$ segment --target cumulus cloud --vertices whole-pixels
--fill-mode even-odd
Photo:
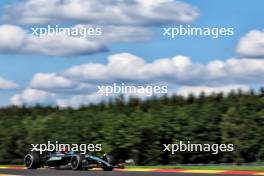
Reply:
[[[111,82],[120,79],[124,80],[129,79],[141,79],[142,74],[140,73],[142,68],[146,65],[146,62],[141,58],[131,54],[127,53],[120,53],[122,54],[118,54],[109,56],[107,64],[99,64],[91,63],[75,66],[64,71],[63,74],[64,75],[70,78],[78,80],[85,80],[93,82],[93,81],[98,82],[104,82],[102,83]]]
[[[58,73],[39,73],[34,76],[28,87],[34,90],[44,91],[50,99],[56,99],[55,104],[62,107],[78,107],[84,104],[88,104],[93,102],[97,103],[103,100],[106,100],[104,96],[96,93],[98,90],[98,86],[102,86],[113,85],[113,83],[124,83],[128,85],[140,85],[144,86],[151,85],[163,85],[168,86],[169,93],[177,93],[182,95],[186,95],[191,92],[197,94],[203,91],[207,94],[222,92],[227,93],[233,90],[240,89],[244,91],[250,90],[247,85],[259,85],[264,84],[264,60],[248,58],[241,59],[231,58],[224,61],[220,60],[214,60],[205,64],[193,62],[189,57],[183,56],[177,56],[169,58],[165,58],[157,59],[152,62],[146,62],[143,58],[127,53],[122,53],[109,56],[107,64],[90,63],[74,66]],[[12,102],[27,102],[27,97],[23,91],[21,95],[16,95]],[[31,100],[28,102],[35,102]]]
[[[14,89],[18,88],[18,85],[12,81],[4,79],[5,78],[0,77],[0,90],[7,90]]]
[[[14,20],[19,23],[26,24],[41,24],[45,23],[78,21],[93,24],[98,24],[107,25],[111,24],[120,25],[146,25],[150,26],[162,24],[181,23],[185,23],[193,21],[199,16],[199,12],[197,8],[184,2],[173,0],[131,0],[102,0],[99,2],[95,0],[48,0],[50,1],[42,0],[27,0],[8,5],[5,9],[5,19],[13,21]]]
[[[222,93],[226,95],[232,91],[237,93],[239,91],[245,92],[249,92],[250,90],[249,86],[245,85],[226,85],[224,86],[183,86],[179,88],[176,92],[176,94],[181,95],[186,97],[190,95],[191,94],[195,95],[193,96],[198,96],[202,93],[204,93],[206,95],[210,95],[216,93]]]
[[[32,87],[42,89],[70,88],[74,85],[82,84],[83,85],[87,84],[91,85],[106,84],[116,82],[125,82],[137,84],[146,84],[159,83],[177,85],[183,85],[198,86],[203,85],[216,86],[226,84],[260,84],[264,83],[264,67],[263,69],[264,60],[254,59],[241,59],[231,58],[225,61],[217,60],[213,60],[206,64],[203,64],[194,62],[189,58],[185,56],[177,56],[170,58],[164,58],[158,59],[150,63],[146,62],[143,58],[127,53],[121,53],[119,54],[111,55],[108,59],[108,63],[102,64],[91,63],[75,66],[74,66],[59,73],[36,74],[29,85]]]
[[[196,7],[180,1],[174,0],[110,0],[103,0],[99,2],[95,0],[48,0],[27,0],[20,2],[16,2],[5,6],[5,13],[4,18],[8,23],[31,24],[39,26],[43,26],[43,24],[61,24],[63,27],[66,24],[77,24],[72,28],[87,28],[91,25],[102,27],[102,36],[90,36],[87,38],[83,38],[66,35],[59,35],[51,34],[42,38],[36,37],[30,35],[30,30],[27,31],[18,26],[12,25],[0,25],[0,53],[23,54],[39,54],[53,56],[73,56],[94,54],[108,51],[108,47],[113,43],[143,41],[151,39],[151,31],[150,27],[158,25],[166,25],[178,23],[189,23],[196,19],[199,15],[199,11]]]
[[[15,52],[23,48],[24,44],[27,39],[27,35],[25,31],[21,28],[17,26],[11,25],[0,25],[0,52],[4,53],[8,53]]]
[[[57,73],[38,73],[36,74],[35,74],[30,83],[30,88],[37,89],[46,90],[58,93],[61,92],[66,92],[70,93],[71,92],[76,92],[74,93],[84,90],[88,91],[93,90],[95,89],[95,85],[83,82],[77,81],[73,79],[71,79]]]
[[[31,82],[31,87],[36,89],[39,88],[39,85],[43,85],[40,87],[43,89],[51,89],[55,87],[58,89],[62,88],[66,89],[69,88],[73,88],[74,86],[74,82],[62,76],[57,75],[54,73],[49,73],[45,74],[41,73],[37,73],[33,78]],[[43,84],[44,83],[46,84]]]
[[[46,106],[49,105],[54,105],[55,103],[55,101],[56,95],[52,93],[46,92],[45,91],[28,88],[21,93],[22,94],[17,94],[12,97],[10,101],[12,105],[21,106],[27,106],[42,105]]]
[[[53,56],[68,56],[81,55],[92,54],[100,52],[107,51],[110,44],[117,42],[129,42],[146,40],[150,39],[151,33],[144,28],[138,27],[127,27],[105,26],[102,30],[102,36],[81,37],[65,35],[59,35],[52,33],[41,38],[31,34],[32,31],[29,32],[25,30],[18,26],[12,25],[0,25],[0,53],[9,53],[13,54],[16,53],[37,54],[41,54]],[[87,25],[77,25],[72,28],[87,28],[92,27]]]
[[[264,58],[264,31],[258,30],[250,30],[245,36],[241,38],[237,47],[237,52],[241,55],[247,57],[260,58]]]
[[[217,60],[210,61],[209,63],[205,64],[198,63],[191,61],[191,59],[185,56],[177,56],[170,58],[164,58],[158,59],[148,64],[143,58],[127,53],[118,54],[109,56],[107,64],[99,64],[91,63],[75,66],[68,69],[59,74],[69,79],[80,82],[97,83],[119,82],[150,83],[161,82],[170,84],[193,85],[215,85],[239,83],[241,82],[254,84],[258,84],[264,83],[264,69],[263,67],[264,61],[256,59],[241,59],[231,58],[225,61]]]
[[[92,94],[85,94],[72,96],[71,98],[58,99],[56,103],[57,106],[64,108],[70,107],[74,108],[78,108],[84,105],[95,104],[99,103],[107,99],[104,95],[99,94],[95,93],[90,93]]]

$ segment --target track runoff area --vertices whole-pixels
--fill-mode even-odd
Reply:
[[[132,168],[126,169],[115,169],[114,171],[110,172],[103,171],[96,169],[91,170],[87,171],[82,171],[62,170],[58,170],[46,168],[41,169],[37,170],[29,170],[24,167],[6,166],[0,166],[0,176],[69,176],[67,175],[72,176],[74,175],[79,176],[87,176],[85,175],[92,176],[136,176],[169,176],[173,175],[180,176],[189,176],[194,175],[199,176],[222,175],[228,176],[241,175],[245,176],[248,175],[262,175],[264,176],[264,172],[246,171],[240,171],[220,170],[199,170],[177,169],[142,169],[136,168],[130,169]]]

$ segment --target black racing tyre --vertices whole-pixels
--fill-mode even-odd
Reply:
[[[83,157],[82,156],[78,154],[79,155],[76,155],[72,156],[70,166],[71,164],[71,169],[74,170],[82,170],[83,169],[82,164]]]
[[[28,154],[24,157],[24,162],[28,170],[29,169],[35,169],[40,168],[41,165],[40,160],[40,154],[36,152],[32,152]]]
[[[104,166],[102,167],[103,171],[111,171],[115,168],[111,167]]]

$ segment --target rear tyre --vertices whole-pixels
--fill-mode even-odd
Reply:
[[[73,157],[72,155],[70,166],[71,164],[71,169],[74,170],[82,170],[83,169],[82,164],[83,157],[80,155],[74,155]]]
[[[41,164],[40,161],[40,154],[36,152],[32,152],[28,154],[27,154],[24,159],[24,162],[28,170],[29,169],[35,169],[40,168]]]

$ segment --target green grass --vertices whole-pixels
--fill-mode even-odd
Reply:
[[[10,165],[0,165],[0,167],[6,167],[11,166],[20,167],[24,167],[24,165],[23,164],[19,165],[21,164],[12,164]]]
[[[156,169],[154,168],[163,169],[182,169],[199,170],[230,170],[247,171],[264,171],[264,166],[235,166],[230,165],[232,166],[128,166],[125,168],[141,168],[152,169],[150,168]]]

